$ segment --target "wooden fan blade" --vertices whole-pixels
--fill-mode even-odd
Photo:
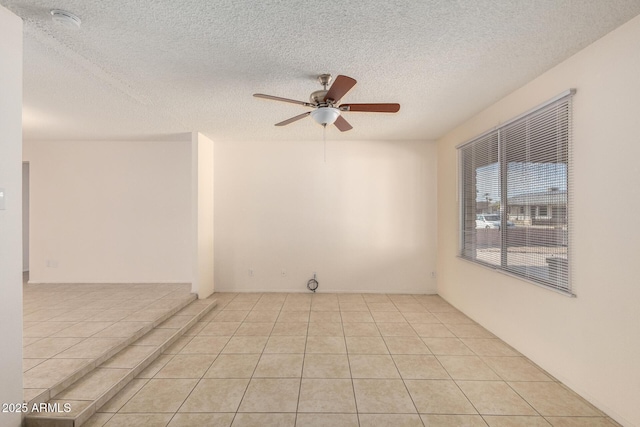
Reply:
[[[377,112],[394,113],[399,111],[400,105],[396,103],[382,103],[378,104],[372,103],[366,104],[342,104],[339,109],[344,111],[363,112]]]
[[[338,102],[348,91],[352,89],[357,82],[356,80],[350,77],[342,75],[338,75],[325,96],[324,100],[326,101],[330,99],[334,102]]]
[[[352,129],[352,127],[342,116],[338,116],[338,117],[334,123],[335,126],[342,132],[344,132]]]
[[[309,115],[310,113],[311,112],[307,112],[293,117],[281,122],[275,124],[275,126],[284,126],[296,121],[297,121]]]
[[[285,102],[292,103],[311,107],[314,105],[312,104],[307,102],[294,100],[286,98],[278,97],[270,95],[262,94],[253,94],[254,97]]]

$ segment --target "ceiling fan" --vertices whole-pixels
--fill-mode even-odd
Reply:
[[[348,104],[338,104],[344,95],[357,83],[355,79],[342,75],[338,75],[331,86],[327,91],[327,87],[331,81],[332,77],[330,74],[322,74],[318,76],[318,80],[324,89],[312,92],[310,96],[310,102],[299,101],[265,94],[254,94],[255,97],[297,104],[313,108],[314,110],[301,114],[275,124],[275,126],[284,126],[299,120],[309,115],[318,123],[324,126],[334,124],[342,133],[353,128],[342,116],[341,113],[350,111],[357,112],[372,112],[395,113],[399,111],[400,105],[396,103],[370,103]]]

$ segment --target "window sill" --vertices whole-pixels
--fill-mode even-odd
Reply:
[[[556,288],[546,285],[540,283],[512,273],[501,269],[492,265],[476,261],[473,261],[461,256],[462,255],[457,255],[456,258],[473,265],[502,274],[526,283],[532,284],[538,287],[561,295],[572,298],[576,298],[578,296],[576,294],[570,291]]]

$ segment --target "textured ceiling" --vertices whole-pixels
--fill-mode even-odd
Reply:
[[[462,121],[537,76],[640,13],[640,0],[402,0],[304,2],[293,0],[154,0],[0,0],[1,4],[24,19],[24,139],[115,139],[167,137],[197,129],[214,139],[234,140],[313,139],[321,138],[321,128],[309,118],[281,128],[272,124],[306,111],[304,107],[253,98],[251,94],[259,92],[306,101],[311,92],[322,88],[314,79],[319,73],[345,74],[359,81],[343,102],[398,102],[403,106],[398,114],[345,113],[354,130],[341,134],[335,127],[327,128],[328,139],[435,139]],[[80,29],[70,29],[50,20],[49,9],[66,9],[83,19]]]

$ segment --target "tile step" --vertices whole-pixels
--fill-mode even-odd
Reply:
[[[194,301],[198,297],[194,294],[190,294],[182,298],[177,298],[175,304],[154,320],[149,322],[143,327],[132,333],[128,336],[122,338],[95,358],[90,359],[73,372],[51,386],[41,390],[36,394],[25,400],[30,408],[35,404],[45,403],[70,385],[90,372],[102,363],[110,358],[120,351],[134,342],[157,326]]]
[[[198,295],[190,294],[182,298],[177,298],[175,304],[154,320],[149,322],[143,327],[118,341],[95,358],[92,358],[73,372],[51,386],[42,390],[25,401],[30,409],[33,405],[47,402],[69,386],[92,371],[98,366],[118,353],[128,346],[135,342],[159,325],[196,300]]]
[[[187,305],[167,318],[150,328],[141,336],[137,336],[135,340],[131,340],[118,351],[86,371],[74,381],[50,389],[48,399],[29,402],[29,409],[34,408],[34,404],[42,410],[25,415],[24,423],[25,427],[78,427],[85,422],[104,405],[147,367],[212,309],[217,305],[216,299],[192,300]]]

